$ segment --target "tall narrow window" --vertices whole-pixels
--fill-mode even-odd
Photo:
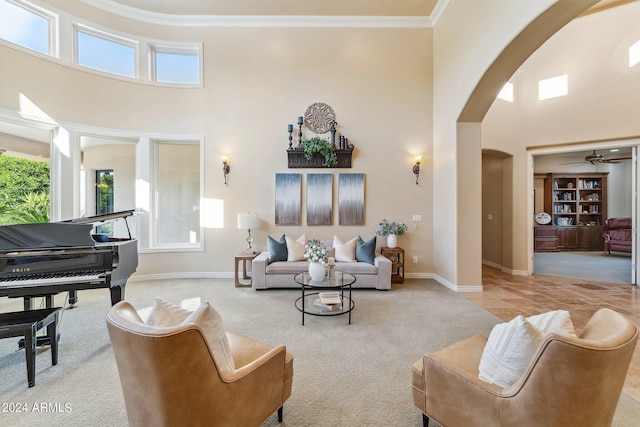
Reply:
[[[200,49],[198,46],[188,47],[181,47],[153,45],[150,50],[151,76],[151,80],[163,83],[190,84],[200,84]]]
[[[200,208],[200,148],[199,143],[185,142],[157,142],[157,163],[156,167],[157,193],[155,204],[157,211],[156,240],[158,246],[168,246],[199,247],[201,239]]]
[[[112,213],[114,212],[114,170],[96,170],[96,215],[100,215]],[[113,222],[97,226],[97,233],[113,235]]]
[[[35,51],[45,54],[53,54],[52,49],[54,44],[52,38],[55,33],[54,28],[56,20],[54,15],[30,5],[13,2],[6,0],[0,0],[0,38]]]
[[[77,40],[76,53],[77,63],[82,66],[114,74],[132,78],[136,77],[136,42],[84,28],[76,27],[76,34]]]

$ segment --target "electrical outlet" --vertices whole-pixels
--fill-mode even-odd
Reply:
[[[416,263],[418,263],[418,256],[413,256],[413,261],[414,265]]]

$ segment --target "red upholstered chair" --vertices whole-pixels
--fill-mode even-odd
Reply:
[[[626,217],[608,218],[605,223],[604,236],[604,255],[606,256],[612,251],[631,253],[632,251],[632,218]]]

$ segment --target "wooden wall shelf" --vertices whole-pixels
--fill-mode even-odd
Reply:
[[[314,153],[313,158],[308,161],[305,157],[303,149],[293,148],[295,149],[287,149],[288,163],[288,168],[329,168],[329,166],[324,165],[324,157],[318,153]],[[330,168],[352,168],[352,157],[353,149],[348,149],[336,150],[337,158],[337,164]]]

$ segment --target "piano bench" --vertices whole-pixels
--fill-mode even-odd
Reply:
[[[46,327],[47,329],[47,337],[51,346],[51,351],[52,365],[56,365],[58,356],[58,325],[61,308],[52,307],[43,309],[4,313],[0,313],[0,338],[20,337],[24,337],[24,342],[28,381],[28,386],[32,388],[35,384],[35,360],[36,354],[37,332]]]

